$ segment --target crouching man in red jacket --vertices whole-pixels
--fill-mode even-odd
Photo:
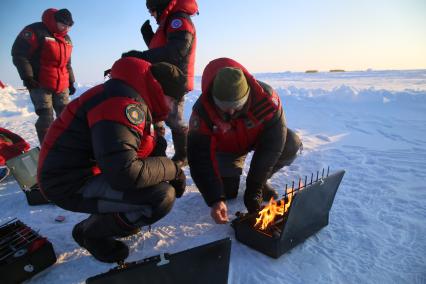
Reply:
[[[38,168],[38,178],[42,193],[50,200],[64,209],[76,212],[91,213],[89,217],[76,225],[72,232],[73,237],[80,246],[85,248],[97,259],[104,262],[115,262],[123,260],[129,255],[129,249],[125,244],[114,238],[132,235],[137,232],[140,227],[154,223],[163,217],[171,210],[176,197],[181,197],[185,189],[185,176],[179,166],[165,155],[164,143],[158,144],[153,126],[155,122],[163,120],[169,113],[172,99],[179,99],[186,91],[180,87],[185,76],[176,66],[166,63],[151,64],[141,59],[129,57],[116,61],[112,67],[110,80],[89,90],[67,105],[60,117],[51,125],[41,149]]]
[[[242,65],[231,59],[225,58],[220,58],[210,62],[206,67],[202,76],[202,94],[193,107],[193,112],[191,116],[188,140],[188,160],[192,177],[208,206],[211,206],[211,215],[216,223],[224,223],[228,222],[227,208],[225,200],[237,197],[244,162],[248,152],[254,151],[246,181],[246,189],[244,193],[244,202],[249,212],[258,211],[263,200],[269,201],[271,197],[278,198],[277,192],[266,182],[272,175],[284,166],[291,165],[301,145],[300,139],[294,132],[287,128],[284,112],[279,98],[275,91],[268,85],[255,79]]]

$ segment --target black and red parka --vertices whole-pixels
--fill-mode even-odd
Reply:
[[[156,122],[166,118],[170,110],[160,84],[153,76],[150,70],[151,64],[141,59],[130,57],[116,61],[111,70],[111,79],[102,84],[89,89],[78,98],[69,103],[59,117],[51,125],[41,148],[38,166],[38,180],[42,193],[48,198],[64,208],[68,198],[80,190],[83,185],[95,175],[103,174],[111,187],[118,191],[124,192],[141,191],[148,187],[164,181],[169,181],[176,178],[177,170],[175,163],[166,157],[155,157],[151,155],[156,143],[156,137],[152,125]],[[74,211],[87,211],[89,208],[65,208]]]
[[[171,0],[166,8],[162,12],[158,21],[159,26],[154,34],[143,37],[149,49],[141,53],[141,58],[152,63],[165,62],[178,66],[187,77],[186,88],[188,92],[194,89],[194,72],[196,41],[196,32],[195,27],[190,17],[198,12],[198,7],[195,0]]]
[[[217,152],[237,154],[242,156],[253,150],[254,151],[246,181],[247,186],[251,183],[258,185],[260,191],[261,187],[272,174],[273,168],[284,149],[287,131],[285,116],[280,99],[275,91],[267,84],[256,80],[240,63],[228,58],[220,58],[210,62],[205,69],[202,76],[202,94],[194,105],[189,124],[188,149],[188,160],[192,178],[209,206],[220,200],[225,200],[225,195],[216,157]],[[226,119],[217,109],[212,98],[211,89],[215,77],[218,71],[225,67],[234,67],[242,70],[251,89],[247,103],[237,117]]]
[[[18,35],[12,47],[11,55],[12,53],[13,62],[17,69],[22,80],[33,78],[38,82],[41,88],[44,88],[56,93],[62,92],[70,86],[75,81],[73,71],[71,64],[72,42],[66,31],[60,32],[57,27],[57,23],[54,17],[57,10],[52,8],[44,11],[42,18],[42,22],[36,22],[25,27]]]

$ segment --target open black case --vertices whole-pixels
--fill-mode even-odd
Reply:
[[[7,166],[26,195],[27,201],[29,205],[37,205],[50,203],[44,197],[41,193],[37,181],[37,168],[39,156],[40,149],[36,147],[27,152],[6,161]]]
[[[19,220],[15,219],[0,225],[0,283],[4,284],[15,283],[20,283],[25,280],[44,270],[56,262],[56,256],[52,244],[44,237],[43,237]]]
[[[338,188],[346,171],[341,170],[333,174],[328,175],[308,184],[307,183],[296,192],[288,212],[284,219],[284,222],[274,231],[262,231],[254,227],[257,214],[251,214],[235,219],[232,223],[237,240],[273,258],[277,258],[305,240],[327,225],[329,221],[329,214]]]
[[[86,283],[90,284],[109,283],[124,283],[129,284],[133,283],[166,284],[192,283],[209,284],[226,284],[228,280],[229,263],[230,259],[231,240],[228,238],[220,240],[173,254],[163,254],[147,258],[136,262],[126,263],[119,267],[114,268],[107,272],[87,279]]]

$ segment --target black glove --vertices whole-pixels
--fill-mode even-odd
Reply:
[[[156,144],[154,149],[150,155],[150,156],[155,157],[166,157],[167,142],[164,136],[156,136]]]
[[[262,195],[262,187],[263,187],[260,183],[254,182],[246,181],[246,190],[244,196],[244,203],[249,213],[254,213],[260,210],[261,204],[263,200]]]
[[[104,71],[104,77],[110,76],[111,70],[112,69],[108,69]]]
[[[153,30],[150,24],[149,20],[146,20],[141,27],[140,30],[144,40],[147,45],[148,47],[150,43],[154,34]]]
[[[33,77],[30,77],[23,80],[24,87],[25,86],[30,92],[32,89],[36,89],[39,88],[39,84],[36,80],[35,81]]]
[[[74,88],[74,84],[75,83],[71,82],[69,84],[68,90],[69,88],[69,95],[71,96],[75,94],[76,90],[75,86]]]
[[[170,185],[172,185],[175,189],[176,197],[179,198],[182,196],[185,190],[186,186],[186,177],[182,169],[177,165],[176,166],[176,167],[178,171],[175,180],[170,181]]]
[[[131,51],[126,52],[122,54],[121,58],[127,57],[131,57],[142,58],[143,60],[143,52],[135,50],[131,50]]]

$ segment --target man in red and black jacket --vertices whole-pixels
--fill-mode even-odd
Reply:
[[[186,76],[186,80],[184,83],[185,93],[193,90],[194,82],[194,68],[196,44],[196,34],[195,27],[190,17],[198,12],[198,7],[195,0],[147,0],[146,4],[150,13],[156,20],[159,26],[155,33],[154,33],[148,19],[142,26],[141,30],[144,40],[149,49],[145,51],[129,51],[122,56],[134,56],[148,61],[154,63],[163,61],[178,66]],[[184,96],[182,99],[174,101],[173,108],[165,122],[171,129],[175,152],[172,159],[182,165],[187,164],[187,136],[188,128],[183,118]],[[156,126],[157,131],[164,136],[164,123],[158,123]]]
[[[74,22],[71,13],[66,9],[59,10],[51,8],[44,11],[42,18],[42,22],[36,22],[25,27],[16,38],[11,51],[14,63],[25,86],[29,91],[36,113],[39,117],[35,125],[38,137],[41,145],[45,135],[50,125],[54,121],[53,109],[58,117],[69,100],[69,95],[75,94],[74,80],[75,82],[73,71],[71,65],[71,59],[72,45],[71,40],[67,33]]]
[[[106,262],[115,262],[125,259],[129,252],[128,247],[113,237],[127,236],[136,233],[139,227],[151,224],[165,216],[172,208],[175,198],[182,196],[185,186],[185,175],[176,163],[164,156],[158,156],[166,150],[156,143],[157,138],[152,124],[165,118],[170,110],[171,98],[179,99],[182,93],[181,86],[185,76],[177,67],[167,63],[158,63],[153,65],[143,60],[129,57],[116,61],[112,67],[110,80],[87,91],[69,104],[50,127],[41,149],[38,167],[38,179],[41,191],[45,197],[64,209],[76,212],[91,213],[89,217],[76,225],[72,233],[75,240],[79,245],[87,249],[96,259]]]
[[[256,212],[260,207],[262,201],[278,197],[277,192],[266,182],[272,175],[284,166],[289,165],[293,162],[301,145],[300,139],[294,132],[287,128],[284,111],[277,93],[268,85],[255,79],[242,65],[232,59],[220,58],[210,62],[205,68],[202,78],[202,94],[195,104],[190,120],[188,142],[188,160],[192,177],[208,206],[212,206],[211,215],[216,223],[224,223],[228,222],[226,199],[236,198],[245,159],[248,152],[254,151],[246,181],[246,189],[244,193],[244,202],[249,212]]]

